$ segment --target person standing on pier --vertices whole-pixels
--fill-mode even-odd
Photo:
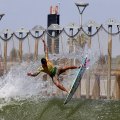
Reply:
[[[33,76],[34,77],[41,73],[42,72],[46,73],[51,77],[54,84],[60,89],[68,93],[68,91],[62,84],[59,79],[59,75],[65,72],[67,71],[65,70],[74,69],[78,69],[82,66],[71,66],[59,67],[55,67],[53,63],[49,60],[48,55],[48,48],[44,40],[42,40],[42,41],[44,45],[45,58],[42,58],[41,61],[42,66],[38,68],[38,70],[36,72],[32,73],[30,72],[26,74],[29,76]]]

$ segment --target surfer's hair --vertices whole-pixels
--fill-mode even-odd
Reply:
[[[46,64],[47,62],[45,58],[42,58],[41,61],[42,64]]]

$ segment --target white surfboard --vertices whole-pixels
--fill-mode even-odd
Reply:
[[[67,104],[71,99],[77,89],[79,85],[83,75],[86,69],[85,63],[86,64],[87,57],[83,59],[85,60],[82,61],[82,68],[81,66],[78,72],[77,77],[76,77],[72,86],[69,93],[66,98],[64,102],[64,104]]]

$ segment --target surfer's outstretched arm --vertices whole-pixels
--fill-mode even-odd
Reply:
[[[32,76],[33,77],[37,76],[40,72],[36,71],[38,72],[33,73],[29,73],[31,72],[27,73],[28,76]]]
[[[42,39],[42,41],[44,45],[45,58],[48,59],[48,48],[45,42],[46,41]]]
[[[67,92],[68,94],[68,92],[65,87],[61,84],[56,76],[54,78],[53,76],[53,80],[52,78],[54,84],[60,89],[63,91]]]
[[[42,67],[39,67],[36,72],[33,73],[29,72],[26,74],[29,76],[35,77],[36,76],[42,72],[43,71]]]

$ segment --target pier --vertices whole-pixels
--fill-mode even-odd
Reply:
[[[87,53],[89,60],[90,58],[90,63],[74,96],[75,98],[79,98],[84,97],[87,99],[108,99],[120,100],[120,55],[119,51],[120,38],[119,36],[120,32],[120,28],[119,30],[120,24],[116,20],[112,19],[108,19],[106,23],[107,25],[107,29],[103,24],[99,25],[95,21],[89,20],[83,27],[82,15],[85,8],[89,5],[88,3],[80,4],[76,3],[75,5],[77,6],[80,14],[80,26],[75,23],[69,23],[66,27],[62,28],[59,24],[51,24],[47,29],[42,26],[36,26],[29,30],[22,28],[18,30],[12,31],[8,28],[3,31],[0,36],[1,40],[0,41],[0,57],[1,55],[0,64],[0,76],[4,75],[8,73],[11,67],[17,64],[20,65],[24,62],[26,65],[30,65],[30,62],[36,62],[40,61],[40,59],[44,54],[42,40],[43,38],[48,44],[49,50],[49,54],[53,62],[58,66],[80,65],[82,59]],[[43,76],[43,81],[47,81],[50,77],[45,74]],[[64,98],[64,94],[58,90],[54,95],[62,94]],[[118,31],[114,33],[112,32],[115,27]],[[79,7],[83,7],[84,9],[80,11]],[[65,80],[64,75],[63,76],[63,80]],[[68,86],[69,90],[71,86]],[[64,74],[69,76],[67,73]],[[115,54],[117,50],[117,55]],[[47,95],[47,90],[46,93]]]

